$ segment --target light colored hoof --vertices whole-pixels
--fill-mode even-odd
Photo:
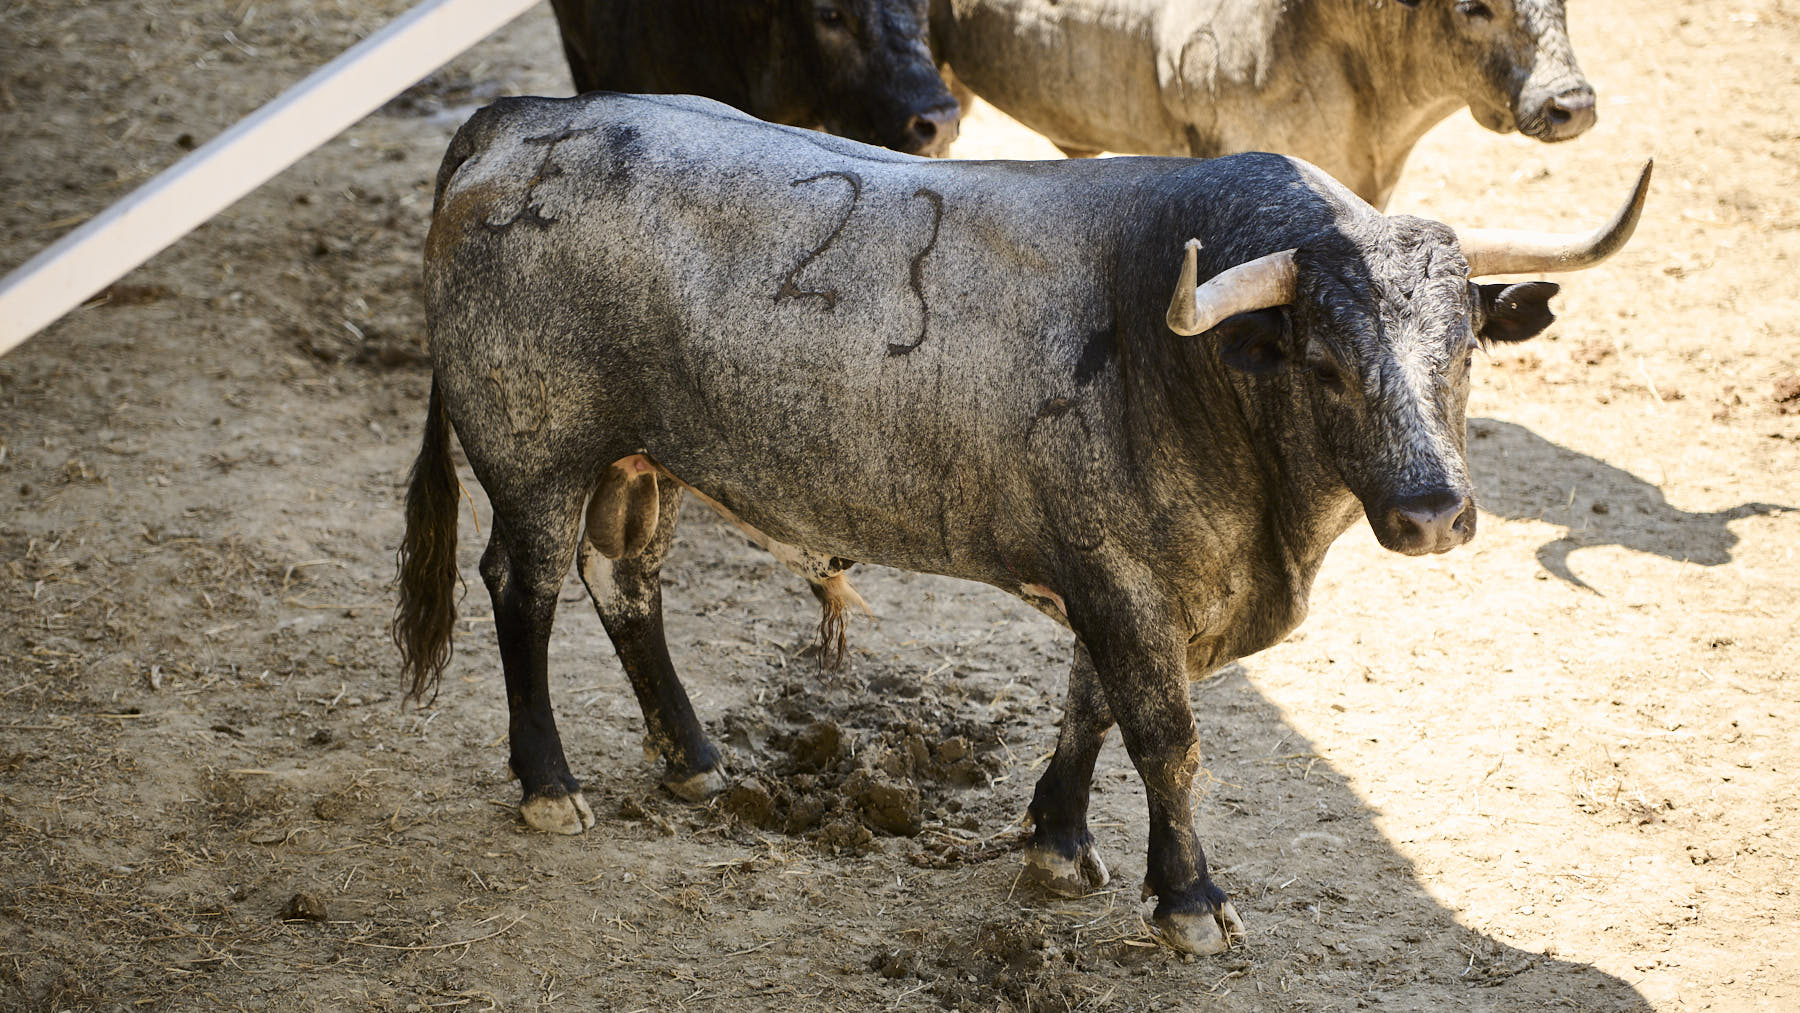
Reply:
[[[677,798],[690,803],[700,803],[725,788],[729,784],[723,765],[680,780],[664,780],[661,784]]]
[[[579,835],[596,824],[594,814],[579,791],[566,796],[538,797],[527,800],[521,805],[520,812],[525,823],[532,828],[542,832],[569,835]]]
[[[1162,942],[1177,950],[1198,955],[1212,955],[1226,951],[1234,940],[1244,936],[1244,927],[1232,904],[1228,900],[1216,914],[1194,914],[1180,913],[1156,918],[1154,926]]]
[[[1088,845],[1072,860],[1048,849],[1028,846],[1024,856],[1026,881],[1057,895],[1067,897],[1079,897],[1105,886],[1109,881],[1109,874],[1095,847]]]

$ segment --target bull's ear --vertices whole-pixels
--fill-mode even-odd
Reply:
[[[1480,336],[1483,341],[1500,342],[1514,342],[1526,340],[1540,333],[1554,321],[1555,317],[1548,305],[1549,299],[1558,293],[1560,286],[1550,282],[1534,281],[1515,284],[1485,284],[1477,286],[1482,316]]]
[[[1226,318],[1211,330],[1212,338],[1220,343],[1220,359],[1233,369],[1252,374],[1265,374],[1281,368],[1287,357],[1283,347],[1284,316],[1281,308],[1267,308],[1237,314]]]

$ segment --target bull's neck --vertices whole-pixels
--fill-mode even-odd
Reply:
[[[1160,487],[1146,491],[1176,545],[1207,545],[1209,553],[1241,561],[1249,554],[1285,574],[1289,590],[1302,610],[1313,579],[1331,543],[1355,521],[1361,507],[1322,451],[1321,434],[1309,401],[1285,373],[1253,378],[1224,367],[1212,351],[1197,343],[1181,349],[1172,369],[1133,369],[1127,379],[1127,432],[1142,475],[1155,477]]]
[[[705,90],[695,87],[695,91],[741,109],[755,109],[761,118],[778,123],[802,123],[811,118],[811,110],[785,86],[781,69],[796,57],[788,50],[774,14],[750,4],[718,4],[702,0],[683,0],[677,3],[660,0],[658,9],[677,39],[695,30],[704,33],[704,38],[693,40],[692,52],[705,55],[694,57],[684,70],[696,83],[703,82]]]
[[[1444,47],[1433,40],[1418,37],[1418,26],[1398,11],[1371,14],[1369,0],[1316,0],[1293,7],[1294,15],[1285,25],[1285,31],[1314,41],[1342,79],[1341,84],[1355,109],[1352,125],[1339,124],[1321,136],[1364,138],[1350,147],[1345,165],[1320,164],[1380,210],[1385,208],[1412,150],[1429,129],[1466,106],[1467,98],[1456,88],[1460,77],[1444,61]]]

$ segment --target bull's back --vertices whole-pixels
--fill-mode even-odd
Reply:
[[[647,451],[663,466],[781,540],[916,568],[943,570],[943,561],[907,556],[902,546],[934,545],[951,558],[978,535],[972,513],[953,531],[944,516],[983,499],[976,487],[1018,469],[1035,412],[1060,383],[1074,391],[1071,366],[1111,310],[1095,288],[1110,250],[1059,222],[1049,167],[987,167],[915,159],[810,132],[769,126],[702,99],[594,95],[572,100],[515,100],[470,126],[482,135],[447,174],[427,247],[427,291],[434,361],[464,442],[491,438],[496,459],[522,441],[547,459],[593,443],[593,456]]]

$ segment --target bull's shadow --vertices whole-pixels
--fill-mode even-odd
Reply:
[[[1752,502],[1713,512],[1688,512],[1669,504],[1658,486],[1604,461],[1556,444],[1518,424],[1490,418],[1470,418],[1468,456],[1481,509],[1511,520],[1539,520],[1565,526],[1564,534],[1539,547],[1535,554],[1542,567],[1562,580],[1593,591],[1570,567],[1570,557],[1579,548],[1612,545],[1706,566],[1728,563],[1739,537],[1728,527],[1730,521],[1794,510],[1791,506]]]
[[[1276,983],[1291,975],[1328,990],[1363,991],[1374,1006],[1415,1010],[1508,1010],[1570,1007],[1591,1010],[1649,1010],[1650,1004],[1631,984],[1586,963],[1520,948],[1466,924],[1453,911],[1432,898],[1411,859],[1401,854],[1373,819],[1378,810],[1352,790],[1349,774],[1324,758],[1331,745],[1316,744],[1287,721],[1281,703],[1262,692],[1252,675],[1272,663],[1254,656],[1193,687],[1191,694],[1206,750],[1210,782],[1197,809],[1197,827],[1240,911],[1255,914],[1241,956]],[[1114,847],[1126,889],[1135,891],[1140,839]],[[1111,790],[1126,786],[1131,768],[1122,748],[1112,749],[1101,774],[1112,773]],[[1247,997],[1242,1008],[1253,1010],[1303,1008],[1271,1000],[1266,993]],[[1449,882],[1455,892],[1473,884]]]
[[[1522,948],[1468,925],[1427,891],[1421,873],[1377,824],[1377,812],[1329,758],[1331,743],[1311,741],[1254,675],[1276,663],[1254,655],[1190,687],[1207,770],[1196,806],[1196,830],[1251,934],[1228,954],[1192,962],[1143,944],[1139,899],[1146,835],[1144,788],[1114,731],[1096,766],[1091,822],[1114,879],[1100,892],[1078,900],[1056,899],[1018,883],[1018,852],[972,853],[967,864],[918,862],[942,836],[930,831],[839,867],[847,889],[887,901],[862,929],[882,938],[890,1009],[1069,1009],[1107,993],[1101,1009],[1203,1009],[1213,1013],[1306,1009],[1326,995],[1402,1010],[1649,1009],[1633,985],[1588,964]],[[979,817],[981,834],[1005,837],[1030,797],[1059,712],[1068,650],[1067,634],[1016,600],[979,585],[876,567],[858,568],[858,587],[884,619],[855,623],[850,663],[826,675],[804,662],[771,670],[756,693],[718,677],[727,667],[695,646],[734,625],[810,644],[810,599],[791,592],[792,615],[748,594],[714,604],[708,573],[739,571],[746,588],[769,578],[766,557],[713,515],[689,505],[668,588],[673,650],[699,695],[738,701],[711,709],[741,777],[780,781],[767,766],[777,755],[732,730],[794,733],[819,720],[832,722],[877,765],[888,759],[875,744],[883,732],[905,725],[931,744],[988,724],[1007,741],[1005,773],[990,785],[955,790],[956,819]],[[626,757],[636,746],[629,736],[597,736],[618,763],[592,763],[587,791],[610,811],[614,794],[643,799],[650,772]],[[820,966],[843,958],[825,952],[841,908],[784,908],[783,933],[821,943],[798,946],[797,956]],[[713,906],[716,920],[766,916],[721,900]],[[606,821],[592,833],[632,833]],[[1458,893],[1477,884],[1447,883]]]

